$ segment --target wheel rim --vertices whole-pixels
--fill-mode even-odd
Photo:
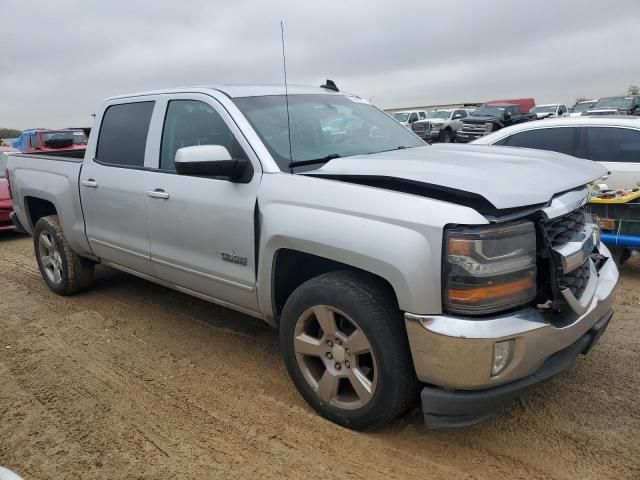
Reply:
[[[45,231],[40,234],[38,243],[39,249],[39,255],[43,271],[46,276],[51,283],[57,284],[62,281],[62,261],[61,256],[52,235]]]
[[[373,350],[364,332],[352,318],[335,308],[323,304],[307,309],[299,318],[296,324],[294,335],[294,349],[298,366],[305,379],[322,401],[341,409],[352,410],[364,407],[372,398],[377,386],[378,369]]]

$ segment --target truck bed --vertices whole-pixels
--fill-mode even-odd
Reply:
[[[20,154],[8,154],[8,167],[14,202],[14,209],[23,228],[33,235],[33,225],[30,215],[31,209],[46,208],[43,203],[49,202],[56,207],[61,223],[71,247],[77,252],[91,253],[84,230],[84,220],[82,212],[79,188],[79,178],[82,167],[82,159],[64,157],[45,154]],[[33,199],[39,199],[38,204]]]

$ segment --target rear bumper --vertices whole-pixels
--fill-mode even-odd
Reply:
[[[452,427],[462,427],[474,424],[493,414],[498,410],[536,385],[550,378],[571,366],[580,354],[586,354],[597,341],[607,327],[614,311],[610,310],[593,325],[589,331],[572,344],[551,356],[531,375],[511,383],[489,389],[476,391],[452,390],[447,390],[431,387],[424,387],[421,393],[421,401],[425,424],[433,428]]]
[[[14,230],[14,226],[12,222],[10,217],[13,211],[0,205],[0,231]]]
[[[18,232],[18,233],[22,233],[26,234],[28,233],[23,227],[20,222],[16,213],[15,212],[11,212],[10,217],[12,224],[12,229]]]

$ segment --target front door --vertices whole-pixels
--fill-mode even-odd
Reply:
[[[170,96],[167,100],[165,117],[157,168],[150,172],[149,189],[146,199],[148,222],[151,240],[151,257],[155,274],[159,278],[180,287],[257,312],[255,241],[255,211],[261,168],[246,141],[225,110],[211,96],[190,94]],[[177,149],[194,145],[223,145],[234,158],[245,156],[251,160],[254,172],[249,183],[235,183],[225,179],[176,175],[174,159]]]
[[[145,184],[149,174],[144,168],[148,131],[154,107],[153,101],[110,105],[105,111],[101,124],[95,158],[84,164],[80,176],[80,193],[88,240],[94,254],[102,259],[145,274],[153,274],[150,259],[150,241],[145,212]]]

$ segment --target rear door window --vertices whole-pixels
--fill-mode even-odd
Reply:
[[[562,128],[547,128],[531,130],[517,133],[508,138],[505,144],[509,146],[529,148],[544,150],[553,151],[570,155],[574,155],[575,149],[579,135],[579,127],[564,127]]]
[[[597,161],[612,162],[629,162],[640,163],[640,131],[626,128],[604,127],[587,127],[587,134],[589,149],[588,155],[590,159]]]
[[[97,162],[113,165],[131,167],[144,167],[144,161],[148,131],[155,101],[130,103],[109,106],[104,114],[99,134],[96,158]]]

